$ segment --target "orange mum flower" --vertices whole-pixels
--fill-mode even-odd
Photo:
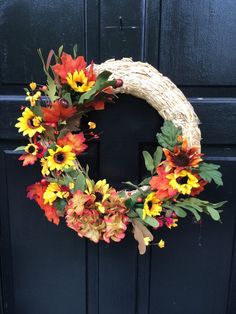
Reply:
[[[88,146],[85,144],[84,143],[86,140],[84,136],[83,132],[82,132],[78,134],[73,134],[70,132],[68,132],[65,136],[57,140],[57,144],[61,147],[68,145],[72,146],[71,147],[71,151],[77,155],[81,154]]]
[[[48,204],[44,204],[44,202],[43,195],[47,188],[47,185],[40,185],[42,184],[38,182],[34,184],[27,187],[27,196],[30,200],[34,199],[45,213],[45,215],[49,221],[55,223],[57,226],[59,223],[59,218],[56,212],[56,208]]]
[[[75,59],[73,59],[71,55],[68,54],[63,52],[61,58],[61,64],[58,63],[53,66],[52,67],[53,71],[60,77],[62,83],[67,84],[67,78],[66,80],[68,73],[69,73],[73,74],[77,69],[78,73],[80,70],[85,70],[86,68],[86,63],[83,56],[80,56]]]
[[[60,120],[64,121],[65,120],[73,116],[76,112],[76,108],[74,107],[64,107],[62,103],[61,105],[61,102],[56,100],[56,101],[51,104],[50,107],[42,107],[43,117],[44,115],[44,121],[48,123],[56,123]]]
[[[165,148],[163,148],[163,151],[166,157],[167,163],[168,163],[167,170],[168,171],[172,168],[177,168],[177,172],[187,167],[198,167],[200,161],[201,163],[202,159],[200,157],[204,154],[200,154],[197,147],[188,148],[187,140],[184,140],[181,147],[180,148],[177,144],[174,148],[174,151],[172,152]]]
[[[166,172],[164,165],[157,167],[156,172],[157,172],[157,176],[153,176],[150,181],[149,183],[151,187],[152,190],[157,190],[157,196],[160,200],[167,199],[174,197],[178,192],[178,191],[173,189],[169,184],[170,180],[166,178],[166,175],[170,173],[168,172]]]

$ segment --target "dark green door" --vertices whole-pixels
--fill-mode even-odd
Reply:
[[[50,0],[0,0],[0,56],[1,60],[0,99],[0,166],[1,224],[0,245],[1,253],[0,312],[6,314],[188,314],[236,314],[236,264],[235,227],[236,207],[234,178],[236,171],[236,0],[200,0],[196,1],[178,0]],[[36,54],[36,48],[41,47],[45,54],[52,48],[57,49],[62,43],[69,53],[74,43],[78,43],[80,52],[90,61],[101,62],[109,58],[132,57],[136,60],[147,61],[173,80],[189,98],[202,122],[203,150],[209,159],[221,164],[225,183],[222,189],[208,189],[205,195],[211,200],[228,200],[221,225],[205,219],[201,224],[192,224],[190,218],[180,224],[179,228],[162,234],[168,244],[164,251],[153,248],[144,256],[138,256],[136,245],[130,234],[121,244],[109,245],[103,243],[96,245],[79,238],[62,223],[57,227],[47,221],[38,207],[26,198],[26,187],[39,178],[39,168],[35,166],[22,167],[13,149],[24,141],[14,127],[21,105],[25,105],[23,87],[33,80],[43,82],[40,62]],[[120,182],[128,180],[137,181],[145,174],[141,154],[144,148],[153,149],[155,135],[163,121],[153,109],[144,102],[129,96],[122,96],[116,104],[108,105],[104,112],[94,114],[93,118],[103,133],[102,139],[91,145],[83,160],[92,165],[94,178],[107,178],[110,183],[118,187]]]

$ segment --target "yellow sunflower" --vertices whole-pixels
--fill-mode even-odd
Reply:
[[[76,70],[73,74],[69,73],[67,74],[67,78],[66,78],[68,83],[73,90],[81,93],[89,91],[95,83],[95,81],[89,81],[88,83],[88,79],[85,74],[83,70],[79,70],[81,71],[79,72]]]
[[[25,152],[34,156],[36,156],[38,151],[38,146],[31,143],[29,144],[25,147]]]
[[[23,132],[23,136],[28,135],[29,137],[33,137],[36,133],[41,133],[46,130],[45,129],[42,125],[42,119],[40,116],[36,116],[29,108],[25,108],[25,109],[22,114],[22,117],[18,118],[18,122],[19,121],[15,126],[20,129],[17,131],[19,132]]]
[[[95,204],[98,210],[102,213],[106,212],[105,211],[105,207],[103,206],[103,202],[109,198],[110,194],[110,187],[108,183],[107,185],[106,179],[97,181],[96,183],[88,179],[86,180],[87,186],[87,188],[86,193],[91,195],[93,198],[95,202]]]
[[[194,188],[198,188],[200,185],[196,176],[195,176],[191,173],[185,170],[183,170],[179,172],[174,172],[170,174],[169,174],[165,177],[171,180],[170,181],[169,183],[172,188],[178,190],[179,193],[183,194],[187,194],[187,195],[191,194],[191,190]]]
[[[143,211],[143,215],[142,219],[145,219],[147,215],[148,216],[156,216],[160,215],[161,211],[162,211],[161,202],[159,198],[157,197],[156,192],[150,192],[152,193],[148,194],[145,200],[144,205]]]
[[[55,182],[53,182],[49,184],[43,195],[44,203],[45,204],[47,204],[52,205],[54,201],[58,198],[62,199],[65,198],[65,199],[68,198],[69,194],[69,192],[68,191],[64,191],[62,190],[60,185],[59,185]]]
[[[74,161],[76,157],[76,155],[72,152],[72,148],[70,145],[66,145],[62,147],[61,147],[57,145],[56,148],[56,150],[50,149],[48,149],[49,156],[45,157],[45,158],[47,161],[48,167],[51,171],[56,169],[57,170],[63,170],[64,166],[66,168],[73,167],[74,165]]]

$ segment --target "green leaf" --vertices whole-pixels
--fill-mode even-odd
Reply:
[[[131,210],[127,213],[128,217],[133,218],[134,218],[138,217],[137,213],[133,210]]]
[[[173,206],[169,208],[171,209],[175,212],[177,216],[183,218],[187,216],[186,210],[185,212],[182,208],[181,208],[177,206]]]
[[[42,107],[40,105],[36,105],[32,107],[31,108],[32,112],[37,116],[38,116],[42,117],[43,115],[42,111]]]
[[[56,212],[58,216],[64,216],[65,210],[65,206],[66,208],[67,202],[63,199],[57,199],[53,204],[53,205],[56,209]]]
[[[75,183],[75,184],[74,190],[77,191],[75,190],[80,190],[84,192],[86,184],[86,181],[84,176],[82,172],[80,172],[77,177]]]
[[[214,181],[218,186],[222,186],[223,185],[222,176],[221,172],[217,170],[221,167],[220,166],[215,164],[202,162],[199,166],[199,174],[204,180],[209,182]]]
[[[69,104],[72,105],[71,93],[67,92],[66,92],[62,94],[62,98],[63,98],[68,101]]]
[[[74,60],[77,56],[78,46],[76,43],[73,47],[73,52]]]
[[[15,147],[14,151],[24,151],[26,146],[20,146],[16,148]]]
[[[23,88],[26,93],[30,92],[29,91],[29,89],[27,88]]]
[[[154,161],[154,166],[157,167],[160,163],[162,159],[162,147],[158,146],[155,152],[154,151],[154,155],[153,159]]]
[[[159,225],[158,221],[154,218],[152,217],[146,216],[146,218],[144,220],[145,223],[155,228],[157,228]]]
[[[213,220],[218,221],[220,220],[220,215],[218,211],[219,210],[217,210],[214,208],[210,206],[208,206],[206,207],[208,212],[212,218]]]
[[[47,75],[47,85],[48,89],[45,92],[45,93],[49,98],[51,101],[52,102],[53,102],[60,97],[56,96],[57,91],[57,87],[54,81],[50,75],[48,73]]]
[[[129,181],[125,181],[127,182],[122,182],[122,183],[127,185],[133,188],[138,189],[139,189],[139,187],[131,182]]]
[[[87,92],[82,95],[81,96],[79,100],[79,104],[83,104],[87,102],[92,101],[96,94],[105,88],[109,86],[113,86],[113,88],[115,84],[115,80],[109,81],[108,80],[108,79],[112,73],[108,71],[104,71],[97,76],[95,85]]]
[[[62,54],[63,50],[63,45],[61,45],[58,50],[58,57],[60,58]]]
[[[157,133],[157,139],[158,141],[161,146],[170,150],[173,150],[174,146],[178,143],[178,136],[183,134],[182,133],[181,127],[176,127],[173,123],[172,121],[166,120],[161,128],[161,133]]]
[[[141,180],[141,183],[138,185],[141,186],[149,185],[149,183],[152,177],[147,177],[149,178],[145,178],[142,182]]]
[[[153,173],[153,172],[155,168],[153,159],[149,152],[145,151],[141,152],[143,153],[143,155],[145,163],[146,169],[152,173]]]
[[[144,220],[142,219],[143,215],[143,208],[137,208],[139,207],[135,208],[135,210],[138,214],[141,219]]]

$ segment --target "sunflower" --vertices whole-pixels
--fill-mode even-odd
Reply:
[[[172,152],[165,148],[163,148],[163,151],[166,157],[167,163],[168,163],[167,170],[168,171],[173,167],[178,169],[178,171],[183,169],[187,167],[198,167],[199,163],[202,161],[201,156],[204,155],[199,153],[198,147],[193,147],[189,149],[188,148],[187,140],[184,140],[181,147],[180,148],[178,144],[174,147],[174,151]]]
[[[29,144],[25,147],[25,152],[32,155],[36,156],[38,151],[38,146],[34,144],[31,143]]]
[[[29,108],[25,108],[25,109],[22,114],[22,117],[18,118],[18,122],[19,121],[15,126],[20,129],[19,130],[18,132],[23,132],[23,136],[28,135],[29,137],[33,137],[36,133],[41,133],[46,130],[45,129],[42,125],[42,119],[40,116],[36,116]]]
[[[161,211],[162,211],[161,202],[159,198],[157,196],[155,192],[150,192],[152,193],[148,194],[145,200],[144,205],[143,211],[143,215],[142,219],[144,220],[146,217],[147,216],[156,216],[160,215]]]
[[[194,188],[198,188],[200,185],[197,177],[190,172],[189,172],[185,170],[181,170],[180,172],[174,171],[176,172],[171,173],[166,176],[170,181],[169,183],[172,188],[178,190],[179,193],[183,194],[187,194],[187,195],[191,194],[192,189]]]
[[[47,187],[43,195],[44,203],[45,204],[47,204],[52,205],[54,201],[58,198],[62,199],[64,198],[68,198],[69,196],[69,192],[64,190],[64,192],[62,188],[62,187],[55,182],[51,182]]]
[[[74,91],[82,93],[85,92],[89,91],[95,83],[95,81],[89,81],[88,83],[88,77],[86,77],[85,72],[82,70],[81,69],[78,73],[77,69],[73,74],[69,73],[67,75],[67,81],[70,86]]]
[[[88,179],[86,181],[87,185],[87,189],[86,193],[91,195],[98,210],[102,213],[106,212],[105,211],[105,207],[103,206],[103,202],[107,200],[110,196],[110,193],[109,193],[111,189],[109,185],[109,184],[106,183],[106,179],[97,181],[96,183]]]
[[[74,166],[74,162],[76,155],[71,151],[72,149],[70,145],[66,145],[63,147],[56,145],[56,150],[50,149],[48,149],[49,156],[45,157],[45,158],[47,161],[48,167],[51,171],[56,169],[57,170],[63,170],[64,167],[68,168],[72,166],[73,167]]]

